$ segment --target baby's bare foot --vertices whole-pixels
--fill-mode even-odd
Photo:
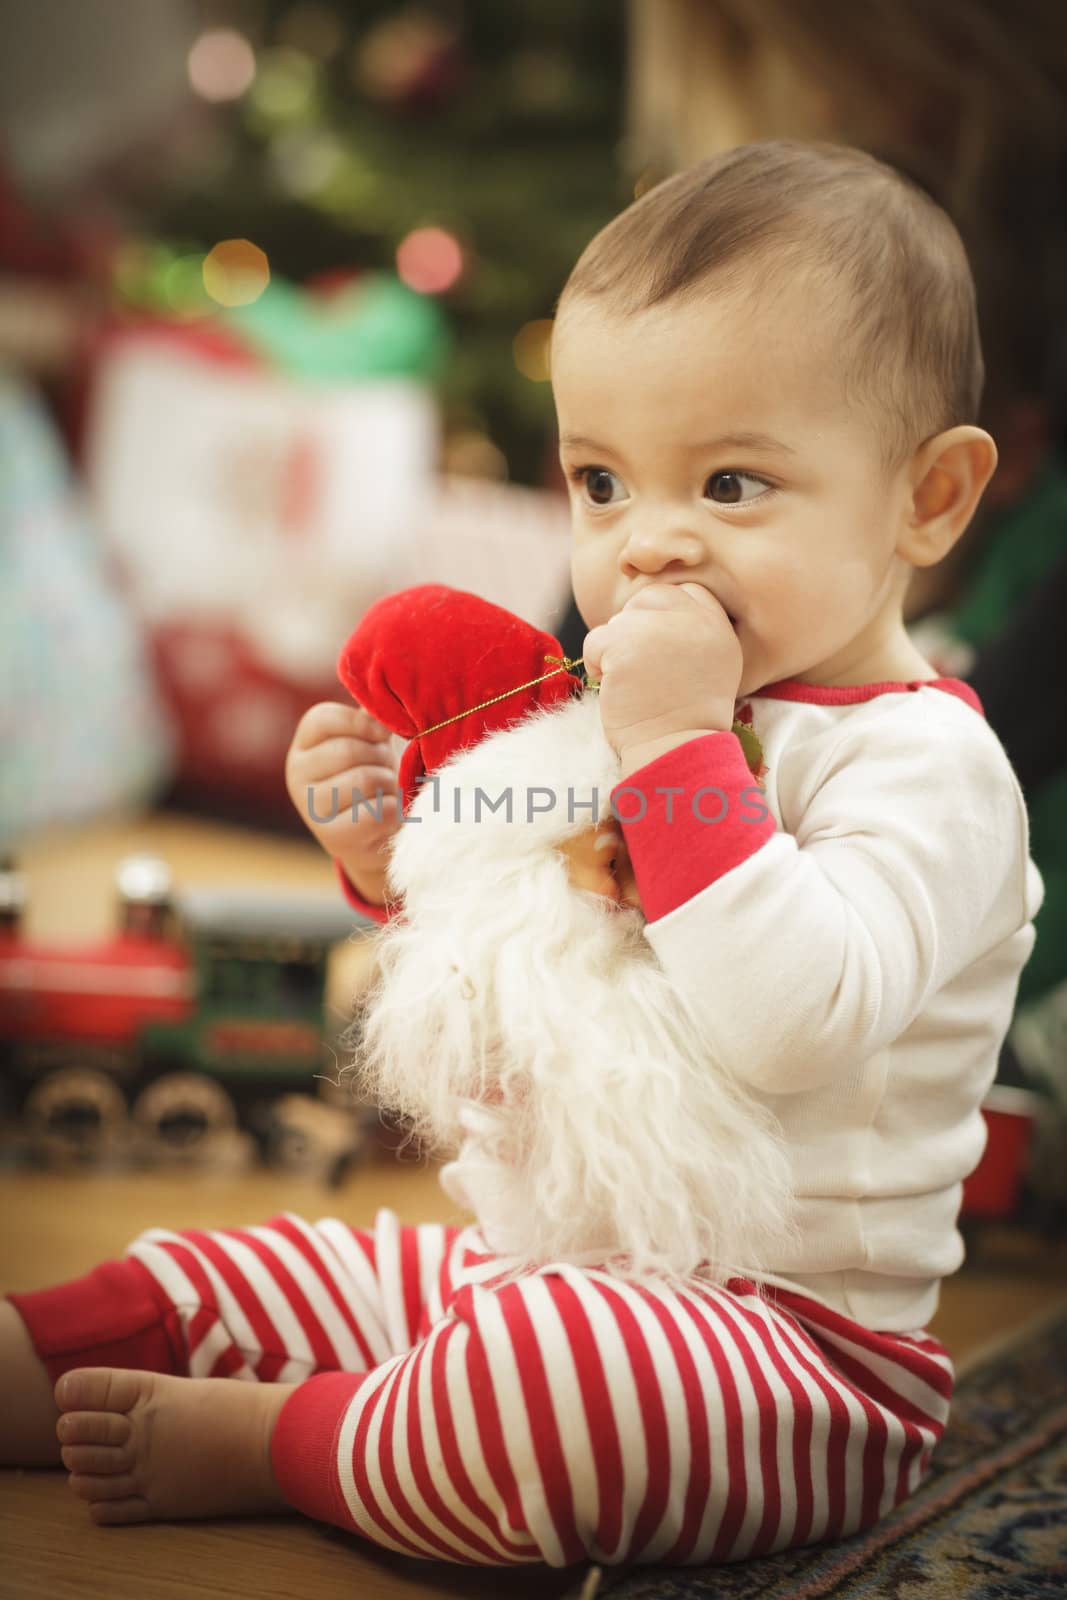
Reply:
[[[278,1491],[270,1466],[270,1443],[277,1414],[296,1385],[255,1383],[234,1379],[196,1379],[107,1367],[75,1369],[58,1379],[54,1397],[63,1414],[55,1426],[73,1492],[88,1501],[92,1521],[103,1524],[224,1515],[259,1514],[291,1509]]]

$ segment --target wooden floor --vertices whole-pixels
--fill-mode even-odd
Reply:
[[[575,1571],[474,1569],[395,1558],[355,1538],[294,1517],[97,1528],[69,1490],[64,1472],[0,1472],[0,1596],[7,1600],[284,1600],[368,1600],[404,1596],[554,1596],[575,1585]],[[226,1175],[0,1173],[0,1292],[40,1287],[71,1277],[116,1254],[145,1227],[240,1226],[290,1209],[313,1220],[333,1214],[356,1226],[370,1226],[379,1206],[389,1206],[406,1222],[458,1219],[429,1168],[382,1153],[350,1174],[340,1189],[269,1172]],[[164,817],[129,825],[96,825],[35,844],[21,859],[30,879],[30,930],[35,936],[81,938],[104,932],[110,920],[111,874],[121,854],[136,849],[160,849],[169,857],[178,884],[223,878],[324,887],[334,883],[329,863],[313,845],[260,839],[240,830]],[[1001,1229],[975,1238],[967,1267],[946,1285],[934,1328],[959,1363],[1067,1295],[1067,1243],[1055,1246]],[[335,970],[331,998],[340,1011],[356,979],[344,964]]]
[[[97,1528],[69,1490],[63,1471],[0,1472],[0,1592],[6,1600],[200,1600],[314,1596],[316,1600],[373,1600],[404,1596],[553,1596],[574,1585],[575,1575],[544,1568],[504,1574],[404,1560],[299,1517]],[[357,1226],[371,1226],[377,1207],[390,1206],[404,1222],[446,1220],[456,1216],[437,1184],[435,1170],[380,1153],[335,1189],[275,1174],[181,1177],[159,1174],[89,1176],[13,1173],[0,1175],[0,1214],[6,1219],[0,1253],[0,1291],[35,1288],[80,1274],[101,1260],[114,1256],[144,1227],[240,1226],[289,1209],[311,1219],[335,1214]],[[1067,1295],[1067,1251],[1001,1229],[975,1241],[973,1263],[945,1285],[935,1328],[959,1361]]]

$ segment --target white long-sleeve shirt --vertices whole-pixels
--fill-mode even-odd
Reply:
[[[939,1279],[961,1265],[964,1247],[956,1225],[963,1181],[981,1157],[986,1131],[979,1107],[992,1081],[1044,893],[1029,853],[1027,812],[1015,774],[972,689],[947,678],[919,684],[885,683],[833,690],[785,679],[738,704],[763,744],[765,819],[737,738],[731,733],[709,733],[650,763],[614,792],[648,921],[645,936],[705,1028],[710,1052],[774,1109],[790,1149],[798,1204],[799,1242],[765,1277],[799,1285],[867,1326],[900,1331],[924,1327],[936,1309]]]

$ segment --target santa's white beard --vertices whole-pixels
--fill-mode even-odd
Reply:
[[[449,1154],[462,1143],[461,1161],[441,1176],[448,1192],[476,1212],[490,1248],[525,1263],[600,1264],[625,1276],[707,1277],[715,1281],[772,1266],[790,1224],[790,1170],[775,1117],[722,1071],[644,936],[643,914],[572,886],[558,844],[591,824],[588,809],[567,822],[567,787],[582,801],[595,789],[605,817],[619,764],[603,737],[594,695],[533,717],[451,761],[438,775],[437,806],[425,788],[395,842],[389,875],[405,912],[379,933],[376,977],[366,1001],[354,1063],[363,1091],[411,1119],[414,1134],[432,1151]],[[491,815],[472,820],[477,787],[493,797],[511,787],[515,820]],[[553,790],[561,800],[555,812],[526,821],[526,793],[534,787]]]

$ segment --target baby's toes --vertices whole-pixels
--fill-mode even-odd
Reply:
[[[63,1445],[60,1452],[63,1463],[70,1472],[81,1474],[100,1474],[113,1475],[130,1471],[134,1464],[132,1450],[125,1446],[116,1446],[88,1444]]]
[[[85,1445],[119,1447],[127,1445],[132,1438],[133,1428],[129,1417],[121,1412],[109,1411],[74,1411],[66,1413],[59,1418],[56,1425],[56,1433],[61,1446],[81,1446]]]
[[[72,1473],[68,1480],[70,1488],[78,1497],[92,1501],[110,1501],[127,1499],[137,1495],[143,1486],[131,1472],[111,1474],[84,1474]]]
[[[57,1405],[63,1412],[102,1412],[125,1413],[132,1409],[142,1392],[144,1375],[136,1370],[103,1367],[74,1369],[62,1375],[54,1386],[54,1397]]]

